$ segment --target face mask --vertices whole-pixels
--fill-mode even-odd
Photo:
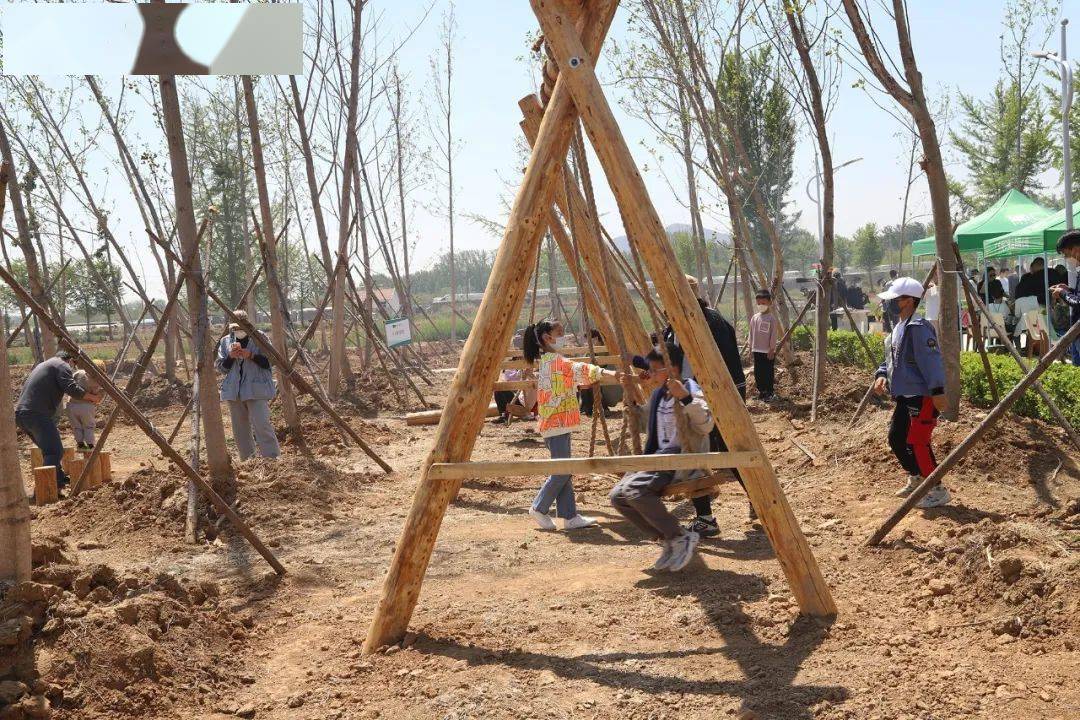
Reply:
[[[247,338],[248,336],[247,332],[243,331],[236,331],[233,333],[236,340],[242,340]]]
[[[1068,270],[1073,271],[1077,270],[1080,265],[1076,259],[1070,257],[1066,259],[1066,265]]]
[[[560,348],[566,346],[568,341],[566,336],[560,336],[555,338],[553,343],[555,347]]]

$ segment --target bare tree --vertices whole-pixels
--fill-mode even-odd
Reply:
[[[891,10],[903,72],[903,80],[894,75],[889,66],[898,67],[882,46],[880,36],[874,29],[868,12],[864,12],[856,0],[843,0],[843,6],[863,58],[873,75],[888,94],[909,114],[917,129],[923,148],[922,168],[927,176],[935,229],[935,242],[940,272],[940,327],[950,329],[959,328],[959,306],[949,189],[935,122],[924,91],[923,78],[915,58],[905,0],[891,0]],[[945,365],[947,406],[942,415],[953,420],[958,415],[960,396],[960,337],[954,330],[947,330],[938,337]]]
[[[232,475],[232,467],[226,444],[215,370],[209,359],[210,328],[202,263],[198,249],[198,237],[192,200],[192,186],[184,137],[181,109],[174,76],[159,76],[159,88],[163,123],[165,127],[172,173],[177,233],[180,241],[181,257],[190,259],[186,279],[189,316],[198,383],[198,397],[208,465],[214,485],[225,490]]]
[[[430,129],[435,148],[434,165],[446,176],[447,198],[446,210],[448,226],[451,322],[451,341],[457,341],[457,278],[455,253],[454,160],[458,150],[453,127],[453,109],[454,51],[457,27],[454,1],[450,0],[443,17],[440,38],[440,47],[430,61],[431,76],[435,90],[435,95],[432,112],[434,116]]]

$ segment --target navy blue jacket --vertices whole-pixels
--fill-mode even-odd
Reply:
[[[879,366],[875,376],[887,378],[891,395],[895,398],[901,396],[931,396],[944,394],[945,378],[944,365],[935,330],[929,321],[922,317],[913,316],[907,322],[898,348],[891,348],[891,335],[886,338],[884,362]]]

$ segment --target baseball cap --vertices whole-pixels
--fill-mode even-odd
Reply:
[[[889,300],[905,296],[918,298],[922,298],[924,294],[924,286],[912,277],[899,277],[891,282],[888,288],[878,294],[879,298]]]

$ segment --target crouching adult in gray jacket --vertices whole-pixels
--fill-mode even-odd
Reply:
[[[221,399],[229,404],[234,439],[241,459],[247,459],[255,454],[257,444],[260,456],[267,458],[277,458],[280,454],[280,447],[270,417],[269,401],[276,395],[276,389],[269,360],[262,352],[257,343],[237,323],[230,324],[230,333],[220,340],[215,366],[219,372],[225,374],[220,393]],[[246,313],[235,313],[246,320]]]

